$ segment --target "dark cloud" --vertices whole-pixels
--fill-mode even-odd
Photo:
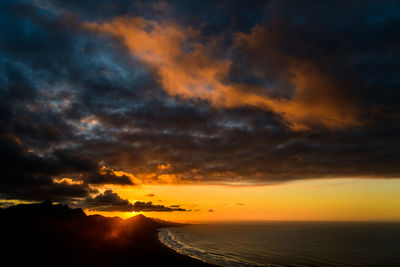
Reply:
[[[181,211],[189,211],[185,209],[179,207],[179,205],[173,205],[168,207],[163,205],[156,205],[151,202],[144,202],[138,201],[134,203],[133,207],[133,211],[140,212],[162,212]]]
[[[148,197],[152,197],[156,196],[152,193],[150,193],[145,195]]]
[[[130,212],[134,210],[134,206],[127,200],[122,198],[116,193],[111,190],[107,190],[95,196],[86,198],[83,203],[79,203],[80,206],[86,208],[90,210],[101,211],[113,211]]]
[[[137,201],[133,204],[126,199],[122,199],[119,195],[111,190],[107,190],[95,196],[86,198],[84,201],[74,204],[90,210],[99,211],[110,211],[133,212],[131,211],[140,212],[161,212],[184,211],[189,211],[182,208],[178,205],[167,206],[161,205],[156,205],[151,202],[145,202]]]
[[[131,185],[135,185],[127,175],[123,175],[119,176],[115,174],[112,170],[108,169],[105,167],[101,168],[97,172],[90,174],[84,178],[87,183],[94,184],[110,184]]]
[[[14,135],[0,136],[0,144],[2,148],[2,152],[0,156],[0,166],[2,173],[0,180],[0,194],[5,198],[15,198],[27,200],[41,200],[52,199],[56,201],[63,201],[83,197],[95,191],[86,184],[70,184],[63,182],[58,183],[53,181],[53,176],[59,174],[72,171],[87,171],[87,161],[76,158],[73,160],[69,160],[67,155],[59,151],[52,156],[45,155],[40,157],[34,153],[23,151],[21,141]]]
[[[351,177],[398,178],[400,171],[400,131],[399,54],[400,4],[396,1],[386,1],[384,6],[375,1],[284,1],[209,1],[187,2],[169,1],[163,6],[154,1],[121,1],[90,3],[83,1],[20,1],[0,2],[0,166],[1,170],[0,191],[2,198],[11,199],[83,202],[91,208],[133,210],[135,205],[150,209],[178,209],[142,202],[131,204],[110,191],[96,196],[94,187],[106,184],[133,185],[140,183],[196,183],[263,184],[280,183],[297,179]],[[135,46],[126,42],[126,35],[94,32],[87,28],[87,24],[102,26],[123,17],[142,19],[148,24],[168,26],[165,30],[177,33],[188,33],[182,41],[169,40],[171,54],[163,63],[172,68],[162,69]],[[176,91],[178,83],[183,76],[184,85],[207,85],[198,92],[193,89]],[[147,33],[161,34],[155,28],[147,28]],[[156,49],[154,45],[142,49]],[[101,201],[115,203],[101,205]]]

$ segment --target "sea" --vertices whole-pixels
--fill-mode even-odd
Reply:
[[[221,266],[321,266],[400,266],[400,223],[396,222],[253,222],[251,223],[223,223],[195,224],[182,227],[164,228],[159,230],[158,237],[163,244],[180,253],[209,263]]]

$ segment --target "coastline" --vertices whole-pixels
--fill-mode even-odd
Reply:
[[[154,234],[154,236],[161,249],[167,254],[165,255],[172,255],[170,256],[176,259],[176,261],[177,265],[174,266],[197,266],[202,267],[200,266],[209,267],[216,267],[219,265],[214,265],[206,262],[202,260],[194,258],[194,257],[181,253],[173,249],[162,243],[162,242],[159,238],[159,237],[158,233],[164,228],[171,228],[169,227],[164,227],[157,229]],[[183,227],[181,226],[173,226],[176,227]]]

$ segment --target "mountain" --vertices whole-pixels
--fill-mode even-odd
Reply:
[[[166,221],[159,219],[153,218],[149,218],[141,214],[140,214],[125,220],[129,223],[144,226],[155,228],[157,229],[165,227],[180,227],[186,225],[186,224],[179,223]]]
[[[49,201],[36,204],[21,204],[4,209],[0,209],[0,219],[1,253],[0,262],[11,262],[6,266],[120,266],[124,265],[139,266],[208,266],[201,262],[176,253],[162,245],[157,238],[157,229],[164,227],[175,227],[184,226],[182,224],[153,219],[140,215],[124,220],[118,217],[106,217],[99,215],[87,216],[82,209],[72,209],[65,205],[58,204],[54,205]]]
[[[0,216],[15,217],[22,217],[45,218],[49,218],[58,219],[70,217],[85,217],[86,215],[83,210],[79,208],[75,209],[71,209],[66,205],[59,204],[53,205],[51,201],[45,201],[41,203],[29,204],[20,204],[10,207],[6,209],[2,209],[3,211]]]

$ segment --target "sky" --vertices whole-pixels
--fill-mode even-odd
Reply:
[[[88,213],[127,218],[139,213],[154,217],[184,221],[274,220],[400,220],[400,68],[400,5],[398,1],[196,1],[127,1],[3,0],[0,5],[0,207],[18,203],[49,200],[82,208]]]

